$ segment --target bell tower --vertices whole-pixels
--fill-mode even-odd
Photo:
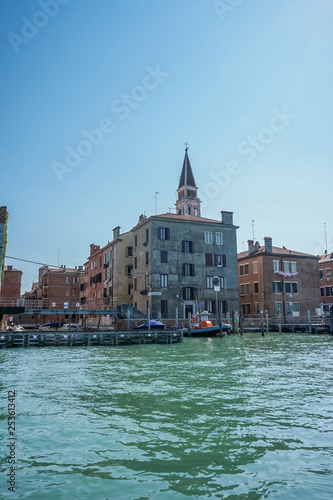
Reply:
[[[197,189],[195,182],[194,177],[190,163],[188,153],[188,144],[186,141],[185,146],[185,155],[178,188],[177,190],[178,196],[176,203],[176,213],[182,215],[187,215],[200,216],[200,200],[197,196]]]

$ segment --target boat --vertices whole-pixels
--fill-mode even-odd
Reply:
[[[7,327],[5,331],[8,332],[19,332],[17,333],[25,332],[25,329],[20,325],[10,325],[12,326]]]
[[[193,315],[192,319],[191,332],[191,336],[209,337],[213,335],[216,335],[220,333],[220,325],[213,325],[211,321],[208,318],[208,312],[204,310],[201,314],[197,314]],[[231,334],[232,326],[229,324],[222,324],[222,330],[223,334],[228,333],[226,334]],[[184,329],[183,332],[185,336],[188,336],[188,329]]]
[[[77,331],[81,332],[85,330],[84,329],[82,325],[78,323],[66,323],[58,330],[60,331],[69,332],[67,331],[79,332]]]

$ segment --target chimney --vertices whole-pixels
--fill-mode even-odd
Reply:
[[[248,250],[250,254],[253,253],[254,249],[254,240],[248,240]]]
[[[272,252],[272,238],[270,237],[266,237],[264,238],[265,244],[265,252],[269,254],[273,253]]]
[[[113,231],[113,239],[115,240],[119,237],[120,233],[120,228],[121,230],[120,226],[118,226],[114,228]]]
[[[8,265],[7,267],[7,271],[10,272],[12,272],[13,268],[13,266],[12,265]]]
[[[223,211],[221,211],[221,220],[222,224],[229,225],[233,225],[233,212]]]

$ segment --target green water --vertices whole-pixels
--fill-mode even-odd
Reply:
[[[0,478],[1,498],[7,499],[153,500],[226,499],[333,499],[333,464],[332,381],[333,337],[303,334],[252,334],[228,336],[222,339],[184,339],[184,344],[113,347],[95,347],[8,349],[0,350],[1,390],[1,459]],[[16,465],[15,492],[7,491],[8,456],[7,395],[9,390],[16,390],[16,431],[15,453]]]

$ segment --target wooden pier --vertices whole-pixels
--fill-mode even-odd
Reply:
[[[153,330],[136,332],[129,331],[101,332],[62,332],[58,331],[46,332],[12,332],[8,333],[4,332],[0,332],[0,348],[28,347],[65,346],[69,347],[76,346],[116,346],[150,344],[162,344],[183,343],[183,331],[173,330],[154,331]]]

